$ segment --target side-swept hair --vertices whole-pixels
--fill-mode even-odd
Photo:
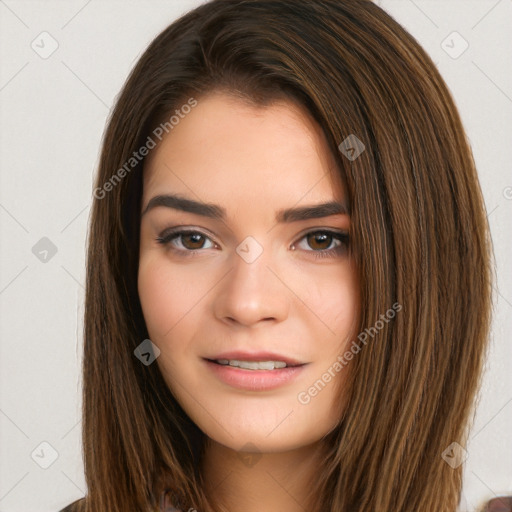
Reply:
[[[166,489],[184,512],[192,507],[201,512],[218,511],[205,494],[199,467],[205,437],[172,396],[156,364],[145,366],[134,356],[134,349],[148,336],[137,292],[137,280],[143,159],[126,168],[127,163],[160,123],[193,96],[197,101],[213,90],[222,90],[262,107],[282,98],[301,103],[321,127],[339,167],[335,171],[345,184],[350,206],[352,255],[360,272],[361,316],[357,332],[361,332],[396,302],[403,308],[350,363],[349,398],[336,429],[324,437],[328,454],[312,485],[315,512],[454,512],[461,494],[462,466],[453,469],[440,455],[453,441],[465,446],[487,345],[492,306],[492,247],[483,199],[472,154],[454,102],[435,65],[413,37],[379,7],[368,0],[212,0],[187,13],[158,35],[139,59],[117,99],[106,128],[96,181],[88,237],[83,373],[83,452],[88,495],[74,507],[87,512],[155,511]],[[352,133],[366,145],[357,159],[347,159],[337,148]]]

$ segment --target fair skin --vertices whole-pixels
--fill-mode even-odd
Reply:
[[[356,268],[341,234],[349,232],[350,218],[347,213],[328,214],[318,218],[276,221],[278,210],[311,206],[332,201],[342,203],[347,199],[342,184],[330,178],[335,165],[322,131],[303,109],[288,101],[279,101],[265,107],[256,107],[219,91],[199,99],[197,105],[162,140],[145,161],[142,206],[138,291],[150,339],[161,350],[156,362],[171,391],[190,417],[209,438],[201,468],[207,484],[206,494],[232,511],[303,512],[303,505],[320,466],[322,438],[336,427],[345,400],[343,391],[348,369],[343,370],[305,405],[296,397],[315,383],[351,341],[359,309],[359,285]],[[305,363],[295,378],[270,391],[240,389],[221,380],[205,359],[230,350],[249,352],[270,351]],[[166,194],[177,194],[191,200],[217,205],[226,211],[223,220],[160,205],[145,211],[151,198]],[[164,230],[181,225],[196,232],[192,235],[176,235],[164,245],[155,240]],[[250,236],[253,259],[243,258],[236,248],[247,247],[246,238]],[[262,370],[229,369],[235,372],[258,372]]]

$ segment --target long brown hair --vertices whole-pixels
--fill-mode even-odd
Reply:
[[[212,0],[185,14],[156,37],[136,64],[117,99],[105,133],[95,187],[88,237],[83,373],[83,452],[88,495],[77,507],[88,512],[156,511],[162,493],[168,489],[176,506],[201,512],[219,511],[204,494],[199,465],[205,437],[172,396],[156,364],[143,365],[133,352],[148,336],[137,293],[141,189],[144,159],[132,155],[148,142],[156,127],[191,98],[197,101],[213,90],[224,90],[263,107],[276,98],[287,98],[303,105],[322,128],[338,165],[337,172],[346,185],[351,217],[351,250],[360,273],[361,313],[357,332],[362,332],[395,302],[403,306],[392,322],[386,322],[373,341],[350,362],[350,395],[337,428],[324,438],[327,456],[312,485],[315,511],[454,512],[460,497],[462,466],[453,467],[443,460],[442,453],[454,441],[464,447],[487,346],[492,304],[492,250],[486,214],[473,157],[452,97],[431,59],[411,35],[380,8],[368,0]],[[347,158],[338,147],[351,134],[365,145],[358,158]]]

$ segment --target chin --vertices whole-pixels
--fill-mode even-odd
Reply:
[[[215,422],[209,422],[198,427],[212,440],[235,451],[243,451],[267,453],[274,453],[291,451],[315,443],[324,437],[329,431],[333,429],[335,425],[328,425],[322,426],[312,421],[311,425],[305,424],[297,418],[292,419],[296,413],[292,413],[283,421],[279,424],[274,421],[265,421],[260,417],[245,416],[241,419],[221,420],[222,427]]]

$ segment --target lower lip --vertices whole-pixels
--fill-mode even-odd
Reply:
[[[304,365],[272,370],[250,370],[233,367],[229,365],[221,365],[205,359],[207,367],[223,382],[233,387],[244,390],[253,391],[262,391],[273,390],[290,382],[298,376],[303,370],[306,365]]]

